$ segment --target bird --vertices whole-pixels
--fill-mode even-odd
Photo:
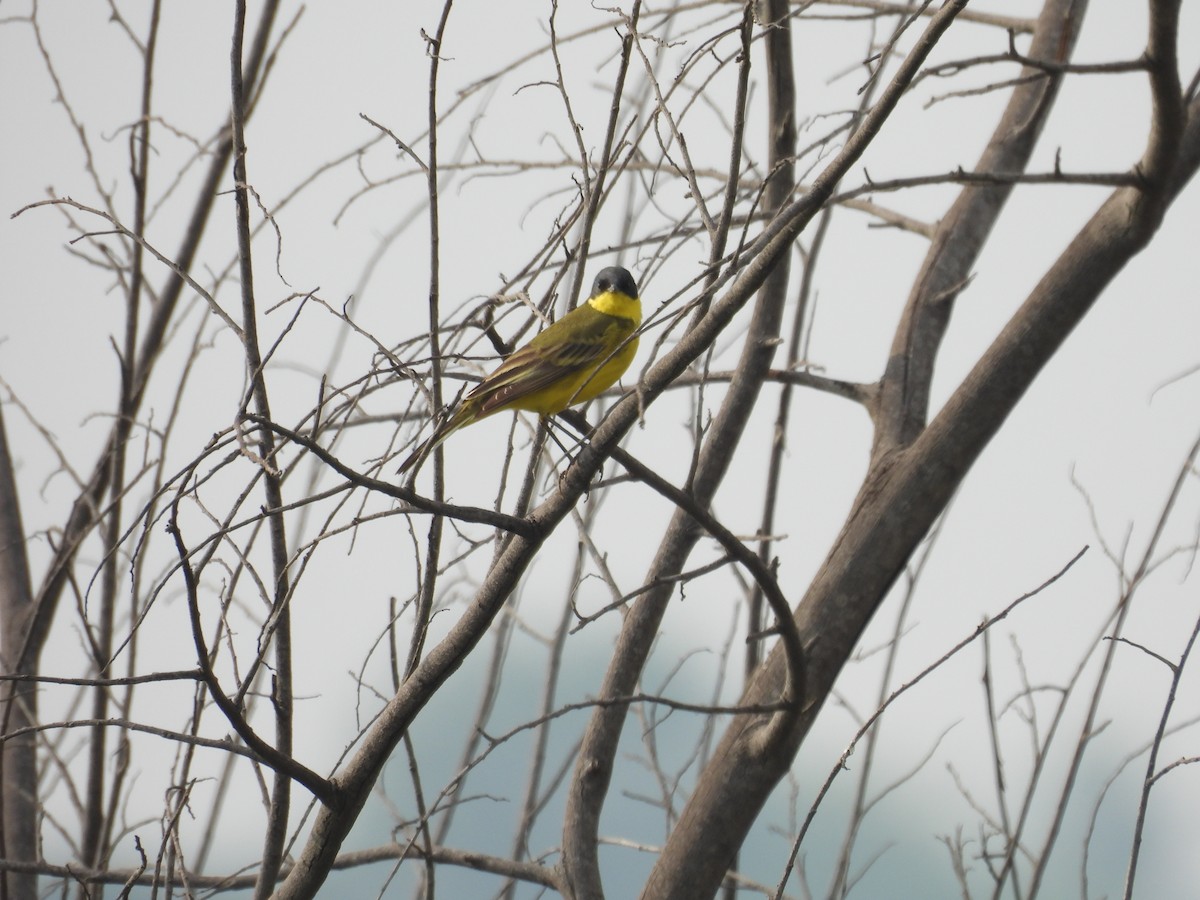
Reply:
[[[503,360],[499,366],[466,394],[427,440],[417,447],[398,470],[401,475],[458,430],[502,410],[523,410],[547,417],[593,399],[616,382],[632,363],[638,347],[637,332],[642,316],[638,287],[631,273],[620,266],[602,268],[596,277],[587,301],[557,320]]]

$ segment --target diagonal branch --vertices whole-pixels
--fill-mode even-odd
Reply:
[[[941,221],[907,301],[881,384],[873,458],[910,444],[925,425],[935,361],[958,296],[968,283],[974,266],[1013,189],[1011,181],[966,185]],[[1032,78],[1015,89],[972,175],[982,177],[1018,174],[1026,168],[1061,84],[1061,75]],[[1058,62],[1068,59],[1082,25],[1083,8],[1072,0],[1046,0],[1028,53],[1032,57]]]
[[[1114,192],[1075,237],[931,423],[908,448],[876,460],[839,535],[797,612],[797,624],[807,640],[810,705],[796,741],[809,729],[840,668],[912,552],[940,514],[970,468],[1040,372],[1123,266],[1150,241],[1172,199],[1200,166],[1200,101],[1193,102],[1177,145],[1159,164],[1171,177],[1147,179],[1146,189],[1122,188]],[[713,821],[714,803],[730,779],[744,790],[751,760],[741,747],[745,725],[738,721],[727,732],[680,820]],[[786,669],[779,650],[775,649],[741,700],[748,704],[776,694]]]
[[[209,695],[250,750],[266,765],[277,773],[304,786],[323,802],[332,805],[337,803],[337,794],[334,784],[301,764],[288,754],[272,746],[254,731],[238,707],[221,688],[210,661],[209,650],[204,638],[200,614],[197,577],[189,558],[178,523],[179,496],[172,503],[167,529],[179,556],[201,680],[208,689]]]

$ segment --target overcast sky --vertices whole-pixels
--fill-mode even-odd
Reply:
[[[1018,693],[1018,655],[1031,685],[1061,685],[1090,651],[1092,679],[1107,618],[1123,585],[1109,551],[1135,569],[1200,424],[1200,188],[1191,184],[1150,246],[1124,270],[1030,391],[966,480],[923,572],[892,684],[905,682],[998,611],[1091,547],[1067,575],[992,631],[990,647],[1004,702]],[[41,38],[101,175],[94,180],[20,2],[0,4],[0,256],[0,386],[28,532],[61,526],[77,490],[24,410],[46,429],[79,475],[90,473],[115,397],[125,297],[110,275],[79,255],[98,256],[97,242],[66,245],[78,232],[58,208],[6,215],[53,195],[100,207],[100,191],[114,191],[118,210],[129,211],[128,128],[137,116],[140,69],[129,39],[102,4],[40,3]],[[283,332],[297,306],[288,296],[317,290],[389,346],[424,332],[429,266],[423,182],[412,163],[360,115],[365,114],[423,151],[429,62],[420,30],[434,31],[441,4],[309,4],[284,46],[248,133],[250,180],[279,225],[281,243],[268,228],[256,238],[256,282],[264,317],[264,344]],[[970,648],[903,699],[883,725],[886,753],[877,787],[920,767],[880,808],[862,852],[890,847],[860,888],[869,897],[919,870],[914,896],[949,896],[955,889],[940,836],[976,819],[952,777],[990,797],[979,647]],[[398,519],[327,541],[297,601],[299,732],[309,766],[330,766],[377,700],[352,680],[387,617],[387,597],[408,595],[417,571],[405,525]],[[204,162],[188,161],[225,121],[231,4],[165,4],[156,76],[151,196],[162,201],[146,231],[150,243],[173,255]],[[875,381],[927,242],[847,210],[836,215],[818,269],[809,363],[831,378]],[[536,251],[574,187],[566,167],[549,165],[514,176],[448,169],[442,192],[441,274],[444,309],[467,307],[502,289]],[[1073,814],[1048,896],[1078,896],[1082,833],[1103,784],[1120,770],[1091,846],[1091,897],[1118,893],[1127,858],[1132,799],[1146,759],[1120,767],[1150,739],[1163,706],[1169,672],[1145,653],[1128,646],[1119,651]],[[933,404],[945,399],[1109,189],[1029,186],[1017,189],[958,306],[939,361]],[[867,463],[871,425],[863,409],[839,398],[802,391],[792,415],[778,549],[783,589],[798,598],[835,537]],[[559,160],[569,135],[545,53],[462,101],[441,132],[442,161]],[[972,167],[1006,94],[926,102],[950,91],[1006,76],[989,73],[926,83],[904,104],[848,182]],[[1109,172],[1126,170],[1142,153],[1149,111],[1144,77],[1131,73],[1068,79],[1030,169]],[[711,700],[718,656],[738,615],[736,580],[721,572],[691,585],[667,618],[652,672],[680,699]],[[462,89],[546,41],[549,3],[459,2],[452,12],[441,64],[441,109],[448,109]],[[194,299],[165,368],[177,371],[198,328],[205,336],[170,452],[173,471],[231,423],[245,381],[236,339]],[[270,368],[277,419],[293,423],[315,402],[321,374],[345,384],[369,371],[376,347],[315,306],[303,313]],[[863,70],[840,71],[865,48],[867,26],[802,21],[796,31],[802,146],[829,126],[821,114],[854,106]],[[1189,898],[1200,879],[1194,848],[1198,777],[1192,766],[1169,775],[1153,798],[1140,897]],[[1137,595],[1125,636],[1176,660],[1200,612],[1192,552],[1168,558]],[[878,694],[879,654],[851,665],[796,766],[796,807],[801,815]],[[639,586],[670,510],[661,499],[619,487],[603,499],[595,532],[619,586]],[[618,37],[601,27],[563,55],[583,142],[594,151],[603,137]],[[511,418],[504,414],[452,439],[446,448],[449,493],[455,502],[490,506]],[[707,249],[697,240],[659,267],[639,252],[606,252],[623,228],[616,203],[600,228],[585,280],[610,262],[628,266],[640,280],[648,314],[698,274]],[[426,778],[439,787],[454,774],[462,709],[474,710],[484,659],[471,660],[416,728],[428,742]],[[756,532],[775,393],[769,395],[714,509],[736,534]],[[678,484],[688,474],[690,397],[681,392],[653,405],[628,444]],[[1075,56],[1085,62],[1134,59],[1145,42],[1145,4],[1096,0]],[[564,528],[513,603],[545,634],[559,620],[577,535]],[[172,583],[143,627],[143,659],[167,669],[189,665],[185,610]],[[618,623],[613,615],[572,635],[563,701],[596,691]],[[545,658],[540,643],[516,637],[498,729],[529,719]],[[748,872],[774,885],[791,840],[786,783],[750,842]],[[453,840],[503,853],[512,804],[478,802]],[[684,126],[696,167],[726,168],[728,144],[713,112],[699,108]],[[1200,487],[1193,472],[1161,539],[1158,557],[1197,543]],[[604,833],[661,841],[661,814],[615,793]],[[959,22],[937,60],[1004,51],[1004,32]],[[874,198],[913,217],[935,222],[955,193],[947,185]],[[230,227],[213,228],[192,274],[207,287],[234,257]],[[668,181],[632,231],[645,238],[688,207],[677,182]],[[63,616],[46,672],[84,674],[76,628]],[[229,868],[254,858],[259,824],[251,814],[219,841]],[[487,563],[487,550],[446,581],[442,632]],[[809,855],[840,838],[849,789],[828,798]],[[390,425],[347,441],[342,459],[361,467],[389,449]],[[1028,774],[1027,736],[1014,707],[1004,720],[1014,783]],[[1185,78],[1200,64],[1198,5],[1185,2],[1181,55]],[[181,726],[178,694],[145,692],[140,716]],[[646,855],[612,851],[613,897],[648,866]],[[603,10],[563,3],[560,35],[611,21]],[[476,792],[504,794],[506,772],[525,773],[519,744],[508,762],[482,773]],[[867,652],[889,640],[899,605],[899,589],[862,641]],[[1200,716],[1200,681],[1186,672],[1172,722]],[[685,33],[654,57],[665,82],[694,48]],[[413,389],[400,381],[372,400],[371,414],[405,409]],[[1161,760],[1198,755],[1200,735],[1192,727],[1171,738]],[[385,842],[390,820],[382,807],[354,839],[362,847]],[[156,381],[142,415],[164,417],[175,382]],[[160,811],[163,774],[147,764],[143,811]],[[586,581],[575,600],[585,613],[610,602],[602,583]],[[736,361],[743,322],[723,339],[714,369]],[[35,587],[49,553],[44,536],[31,542]],[[970,8],[1031,15],[1036,3],[994,3]],[[367,667],[368,682],[386,684],[386,659],[376,654]],[[397,805],[404,805],[403,766],[387,776]],[[557,753],[566,754],[581,718],[567,718]],[[314,514],[294,537],[312,540],[324,525]],[[752,124],[762,125],[765,87],[756,86]],[[120,4],[136,30],[145,27],[139,5]],[[1080,696],[1064,730],[1078,729],[1087,696]],[[236,315],[236,293],[226,281],[218,299]],[[618,789],[634,794],[646,776],[634,770]],[[70,220],[97,232],[105,223],[73,211]],[[550,286],[549,271],[533,281],[534,300]],[[761,163],[763,139],[754,131],[749,153]],[[360,159],[322,167],[369,143]],[[549,824],[535,852],[558,844]],[[729,78],[713,83],[713,97],[728,97]],[[629,724],[631,753],[641,745],[638,723]],[[634,370],[651,359],[651,331]],[[715,411],[722,392],[713,388],[703,402]],[[699,727],[678,724],[680,746]],[[829,873],[809,860],[817,888]],[[213,213],[233,218],[229,197]],[[717,555],[703,544],[697,564]]]

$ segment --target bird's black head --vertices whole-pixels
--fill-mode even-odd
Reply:
[[[639,296],[636,282],[629,271],[621,267],[607,267],[599,272],[595,279],[591,294],[594,297],[604,292],[612,291],[624,294],[635,299]]]

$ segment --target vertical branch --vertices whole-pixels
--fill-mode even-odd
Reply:
[[[1063,778],[1058,801],[1051,806],[1054,812],[1046,826],[1046,838],[1037,856],[1028,890],[1028,896],[1037,896],[1052,857],[1052,850],[1061,832],[1075,785],[1100,717],[1100,710],[1135,595],[1150,571],[1168,520],[1191,471],[1200,447],[1200,439],[1194,443],[1177,475],[1137,568],[1129,579],[1117,602],[1101,660],[1085,715],[1076,737],[1073,751]],[[996,877],[993,900],[1000,900],[1007,881],[1015,872],[1017,855],[1021,850],[1019,825]],[[1126,890],[1131,889],[1136,869],[1136,838],[1126,881]]]
[[[540,797],[552,722],[551,714],[554,708],[558,691],[566,642],[576,607],[576,595],[584,578],[590,530],[597,516],[600,505],[592,502],[581,516],[577,510],[572,512],[581,536],[578,544],[566,594],[570,601],[562,604],[561,616],[550,641],[548,669],[538,714],[545,721],[537,730],[530,758],[530,767],[512,846],[512,859],[522,859],[529,854],[529,838],[544,800]],[[510,879],[500,894],[501,900],[513,900],[516,882]]]
[[[781,389],[770,449],[763,514],[760,524],[760,534],[767,536],[760,542],[759,555],[764,564],[770,563],[772,542],[770,536],[775,532],[775,518],[792,402],[796,387],[792,382],[785,382]],[[815,271],[833,215],[833,208],[825,208],[818,219],[808,252],[804,255],[800,286],[787,344],[788,350],[785,370],[792,371],[802,359],[804,326],[809,317]],[[871,106],[881,81],[873,77],[862,92],[857,110],[847,130],[852,135]],[[763,593],[757,586],[751,597],[748,628],[748,634],[753,635],[762,629]],[[761,642],[756,640],[748,644],[744,671],[747,681],[761,660]],[[897,39],[911,20],[902,16],[887,45],[889,54],[894,52]],[[876,71],[881,70],[888,60],[882,57],[876,61]]]
[[[443,404],[441,368],[440,319],[440,236],[437,141],[438,129],[436,88],[444,34],[453,0],[445,0],[435,37],[427,38],[430,63],[428,109],[429,156],[425,169],[429,204],[430,260],[428,308],[430,353],[432,361],[431,385],[433,409],[440,412]],[[430,518],[423,578],[414,616],[414,630],[404,674],[405,678],[413,672],[422,655],[436,584],[444,520],[439,514]],[[438,502],[444,501],[444,453],[438,445],[434,458],[434,499]]]
[[[617,74],[613,89],[608,122],[600,164],[594,180],[589,180],[589,190],[575,257],[577,261],[573,284],[569,297],[573,300],[579,297],[585,276],[585,269],[590,249],[591,235],[604,191],[606,176],[611,166],[624,88],[641,9],[641,0],[634,0],[632,10],[626,19],[627,33],[623,39]]]
[[[773,359],[781,326],[790,266],[790,253],[780,253],[761,288],[734,377],[715,420],[690,486],[701,506],[706,508],[724,476]],[[795,187],[796,101],[788,4],[782,0],[770,0],[766,5],[765,44],[768,93],[768,136],[769,146],[768,173],[763,199],[764,212],[769,220],[784,208]]]
[[[763,5],[766,33],[764,44],[768,93],[768,176],[763,198],[764,214],[774,216],[786,203],[795,186],[796,122],[796,91],[788,0],[768,0]],[[727,450],[730,458],[770,366],[781,329],[790,271],[791,253],[784,253],[764,284],[734,381],[722,407],[720,419],[738,437],[716,446]],[[751,638],[747,649],[746,668],[747,680],[758,664],[762,646],[759,639]],[[752,602],[749,635],[758,634],[761,615]],[[782,435],[776,430],[771,450],[782,460]],[[737,888],[731,883],[726,886],[726,898],[733,900]],[[756,587],[754,595],[760,605],[764,599],[761,587]],[[738,868],[737,852],[728,863],[731,869]],[[802,304],[796,314],[798,323],[804,318]],[[769,562],[769,549],[765,548],[763,562]],[[738,423],[734,411],[741,411],[743,418]],[[773,516],[769,503],[766,516]]]
[[[881,721],[877,720],[860,731],[864,748],[861,754],[856,748],[855,757],[862,760],[855,766],[857,777],[849,821],[835,870],[835,883],[828,896],[844,897],[854,889],[850,871],[853,852],[871,806],[868,795],[877,756],[882,752],[880,736]],[[875,705],[876,710],[884,710],[895,693],[892,687],[910,611],[914,602],[923,570],[930,557],[940,532],[940,528],[931,535],[919,560],[909,569],[902,601],[896,617],[879,680],[879,689]],[[985,641],[989,640],[990,631],[984,630],[982,636]]]
[[[1153,105],[1153,114],[1149,141],[1139,168],[1140,173],[1155,183],[1156,193],[1163,192],[1173,175],[1186,119],[1179,69],[1178,49],[1177,45],[1181,0],[1152,0],[1149,4],[1150,26],[1145,55],[1148,65],[1149,84]]]
[[[21,669],[23,641],[35,608],[13,462],[9,452],[3,407],[0,403],[0,675],[34,674]],[[32,730],[22,736],[5,740],[0,751],[0,858],[29,862],[38,859],[38,811],[36,735]],[[13,680],[0,683],[0,732],[5,734],[30,727],[36,723],[37,695],[34,684]],[[37,878],[33,873],[0,872],[0,896],[8,900],[33,900],[37,895]]]
[[[769,458],[764,505],[760,533],[765,536],[760,543],[759,556],[764,564],[770,563],[775,519],[792,405],[796,386],[789,382],[781,387]],[[833,216],[833,208],[825,208],[818,219],[808,251],[804,256],[799,291],[788,340],[787,370],[791,371],[801,361],[804,329],[812,301],[815,272]],[[867,747],[865,762],[859,768],[854,805],[835,869],[834,883],[829,896],[839,896],[846,891],[852,852],[863,819],[873,759],[877,745],[877,733],[873,731],[866,736]],[[911,585],[897,621],[894,642],[889,650],[880,684],[880,704],[885,699],[899,645],[902,624],[914,591]],[[852,134],[869,110],[881,85],[880,79],[872,78],[861,93],[858,106],[847,132]],[[763,628],[762,616],[764,597],[761,588],[756,585],[750,604],[748,635],[753,636]],[[883,55],[875,62],[874,71],[881,72],[895,50],[896,42],[912,20],[902,15],[894,28]],[[762,644],[760,640],[750,640],[747,647],[745,667],[745,683],[749,683],[762,660]]]
[[[271,414],[259,341],[253,279],[245,134],[246,86],[244,82],[242,54],[246,7],[245,0],[237,0],[231,50],[231,69],[233,169],[239,272],[241,285],[244,343],[252,400],[256,414],[269,421]],[[270,621],[274,622],[274,670],[271,696],[275,717],[275,748],[284,757],[292,756],[293,702],[291,630],[289,609],[290,585],[280,472],[276,466],[274,435],[269,429],[258,429],[258,451],[264,470],[264,485],[274,582]],[[281,863],[290,809],[291,778],[283,772],[275,771],[263,851],[255,895],[260,900],[272,894]]]
[[[126,488],[126,450],[137,409],[135,369],[140,331],[139,324],[144,280],[144,244],[133,241],[126,305],[126,324],[120,359],[120,397],[109,474],[110,503],[103,528],[105,553],[100,596],[100,619],[96,641],[96,674],[103,677],[112,660],[114,621],[120,577],[119,546],[124,528],[123,499]],[[119,729],[116,739],[121,747],[115,755],[119,762],[108,792],[107,811],[104,802],[108,728],[94,727],[89,748],[89,768],[82,852],[82,859],[99,868],[107,856],[126,767],[120,763],[128,760],[128,732]],[[134,234],[143,236],[147,212],[153,77],[161,2],[154,2],[143,54],[141,105],[139,123],[130,133],[130,173],[134,191]],[[111,698],[107,687],[98,687],[94,690],[92,716],[99,721],[107,717]],[[125,690],[127,699],[133,693],[132,685]]]
[[[991,770],[995,784],[998,827],[1007,850],[1006,867],[1018,848],[1009,810],[1008,788],[1004,772],[1004,757],[1000,739],[1000,723],[995,694],[994,669],[991,656],[991,630],[985,630],[982,635],[983,668],[981,681],[983,686],[985,711],[989,741]],[[1014,897],[1023,897],[1018,873],[1014,866],[1011,870]]]
[[[753,36],[755,0],[745,0],[740,27],[740,56],[738,70],[738,78],[729,155],[729,167],[722,204],[712,239],[708,261],[710,272],[708,280],[709,285],[715,280],[720,260],[724,257],[730,228],[737,202],[738,191],[741,180],[746,119],[746,110],[749,91],[749,77],[752,66],[751,44]],[[694,321],[698,321],[707,311],[709,301],[697,307]]]
[[[1172,676],[1168,693],[1149,753],[1139,799],[1124,891],[1124,900],[1132,900],[1134,885],[1143,837],[1150,792],[1160,774],[1157,770],[1159,754],[1167,729],[1185,667],[1200,633],[1200,619],[1198,619],[1177,662],[1170,667]],[[1164,508],[1152,545],[1156,544],[1168,517],[1176,502],[1189,474],[1193,472],[1197,458],[1200,453],[1200,438],[1193,445],[1184,464],[1180,470],[1173,489]],[[1146,559],[1151,559],[1148,552]]]

